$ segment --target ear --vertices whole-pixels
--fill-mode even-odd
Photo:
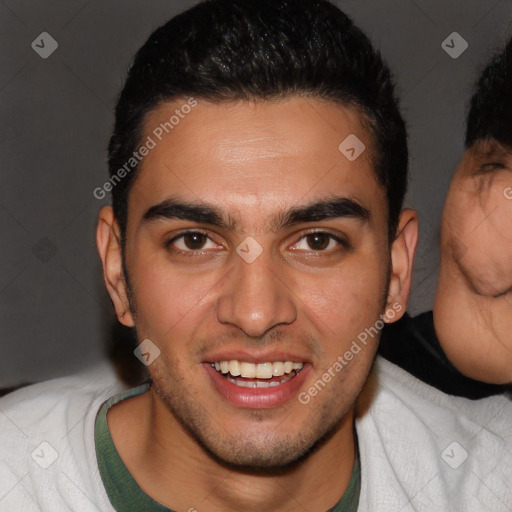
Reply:
[[[126,283],[124,278],[122,260],[122,253],[120,239],[120,230],[111,206],[106,206],[100,210],[96,234],[96,242],[100,258],[102,262],[104,279],[107,289],[113,303],[119,322],[128,327],[132,327],[135,325],[128,298],[128,293]]]
[[[411,287],[413,263],[418,239],[418,223],[416,211],[409,209],[404,209],[400,214],[396,237],[391,246],[391,272],[387,303],[387,312],[383,319],[388,323],[396,322],[405,312]]]

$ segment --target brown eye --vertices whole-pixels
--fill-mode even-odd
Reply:
[[[307,233],[300,238],[290,249],[294,251],[298,251],[313,252],[329,254],[342,249],[350,249],[352,248],[348,241],[342,239],[328,232],[318,231]]]
[[[191,231],[189,232],[185,232],[177,236],[164,244],[169,250],[175,250],[182,253],[192,253],[199,251],[204,251],[212,249],[218,249],[219,247],[207,234],[199,231]]]
[[[197,232],[192,233],[188,233],[183,235],[182,234],[183,242],[187,249],[194,250],[199,250],[203,248],[208,238],[205,234]]]
[[[306,240],[308,245],[312,250],[319,251],[325,250],[328,247],[332,237],[324,233],[313,233],[306,236]]]
[[[214,255],[220,254],[223,248],[222,244],[218,244],[205,232],[195,230],[183,232],[170,240],[164,242],[164,247],[175,257],[189,256],[208,258]]]

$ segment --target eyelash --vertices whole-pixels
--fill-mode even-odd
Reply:
[[[190,257],[197,256],[205,253],[205,250],[189,250],[185,251],[178,249],[174,248],[173,245],[177,240],[182,239],[187,235],[194,234],[200,234],[205,236],[211,240],[207,232],[197,229],[192,230],[184,231],[164,242],[164,248],[176,254],[185,256]]]
[[[506,169],[506,167],[503,163],[499,162],[491,162],[483,164],[474,174],[479,175],[492,172],[492,171]]]
[[[173,245],[177,240],[182,239],[187,235],[192,234],[198,234],[206,236],[209,240],[213,241],[206,231],[197,229],[184,231],[164,242],[164,248],[174,253],[188,257],[204,255],[209,250],[200,250],[202,249],[195,250],[191,249],[186,251],[174,248]],[[325,235],[336,242],[342,247],[346,249],[353,249],[352,245],[347,241],[329,232],[312,230],[304,233],[293,245],[296,245],[308,236],[315,234]],[[336,251],[336,249],[326,250],[314,250],[312,248],[309,254],[330,254]]]
[[[342,247],[346,249],[352,249],[352,247],[348,240],[339,237],[331,233],[317,230],[313,229],[307,231],[300,237],[298,241],[292,245],[296,245],[308,236],[316,234],[327,236],[330,240],[334,240],[336,242]],[[336,251],[336,248],[329,250],[317,250],[311,249],[308,254],[330,254]]]

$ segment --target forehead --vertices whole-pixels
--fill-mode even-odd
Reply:
[[[148,114],[145,119],[143,141],[152,140],[155,146],[140,164],[140,173],[133,187],[130,200],[141,206],[161,201],[170,195],[210,203],[218,203],[230,211],[295,206],[301,201],[308,202],[316,198],[342,194],[364,203],[371,209],[386,209],[385,192],[377,181],[373,168],[372,157],[373,145],[371,135],[362,125],[360,115],[356,109],[334,103],[311,98],[293,97],[277,101],[243,101],[228,103],[214,103],[199,99],[193,109],[185,108],[187,98],[162,104]]]

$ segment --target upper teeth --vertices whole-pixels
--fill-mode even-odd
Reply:
[[[225,374],[229,372],[234,377],[239,376],[249,378],[256,378],[269,379],[275,376],[280,376],[291,373],[294,370],[299,370],[303,368],[303,363],[291,362],[292,361],[280,362],[273,362],[257,363],[257,364],[235,360],[225,360],[209,364],[211,364],[216,370]]]

